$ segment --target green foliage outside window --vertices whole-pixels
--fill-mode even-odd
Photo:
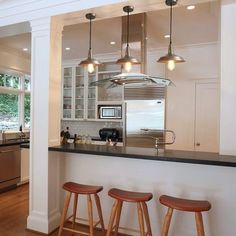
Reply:
[[[18,129],[21,124],[19,124],[19,120],[22,113],[22,111],[19,111],[20,105],[19,101],[21,92],[20,91],[20,86],[21,78],[13,75],[9,75],[0,73],[0,86],[4,88],[5,87],[16,89],[15,92],[10,92],[10,90],[8,94],[7,90],[2,90],[5,92],[1,93],[0,91],[0,130],[11,129]],[[23,98],[24,112],[22,119],[23,118],[25,123],[25,127],[29,128],[30,124],[30,95],[28,94],[23,93],[22,99]],[[29,77],[25,77],[25,81],[23,85],[23,89],[29,91],[30,87],[30,82]]]

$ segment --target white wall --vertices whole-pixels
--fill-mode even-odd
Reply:
[[[195,83],[201,81],[219,81],[219,45],[216,43],[208,43],[210,44],[191,45],[183,47],[175,47],[175,53],[182,56],[186,61],[185,63],[177,64],[175,70],[171,72],[167,71],[165,73],[165,66],[154,61],[167,52],[162,50],[164,49],[156,50],[148,53],[148,61],[147,74],[161,76],[165,76],[170,79],[175,83],[176,87],[172,86],[167,88],[166,118],[166,128],[169,129],[174,130],[176,134],[176,141],[173,145],[166,147],[171,149],[188,150],[194,150],[194,131],[195,109]]]

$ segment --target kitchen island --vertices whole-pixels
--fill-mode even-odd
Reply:
[[[122,188],[128,190],[152,192],[154,197],[148,204],[153,235],[160,235],[162,225],[166,209],[158,201],[160,195],[165,194],[186,198],[197,199],[205,199],[211,201],[212,207],[209,213],[203,213],[206,235],[211,236],[236,236],[236,230],[235,226],[236,220],[236,193],[235,189],[236,183],[236,157],[219,155],[215,153],[206,153],[179,151],[170,150],[157,153],[157,150],[146,148],[116,147],[102,145],[98,145],[66,144],[68,145],[57,146],[49,148],[50,159],[49,161],[50,175],[56,169],[55,165],[50,167],[50,162],[54,163],[59,162],[59,167],[58,178],[51,179],[51,186],[56,186],[50,189],[51,195],[56,192],[60,193],[59,196],[60,209],[62,209],[64,194],[65,194],[61,187],[64,182],[73,181],[80,183],[96,185],[103,185],[104,189],[100,194],[105,223],[107,226],[113,201],[107,194],[108,190],[113,187]],[[194,214],[189,213],[175,212],[170,231],[170,235],[180,236],[185,235],[196,235],[195,231]],[[120,224],[124,232],[130,234],[137,234],[138,224],[136,211],[136,207],[131,204],[124,206]],[[80,218],[87,219],[86,199],[80,199],[78,212]],[[175,229],[174,234],[171,229]]]

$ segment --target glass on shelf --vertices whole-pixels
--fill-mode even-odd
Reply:
[[[84,77],[76,77],[76,86],[77,88],[82,87],[84,87]]]
[[[83,109],[81,110],[76,110],[75,113],[75,118],[79,119],[83,119],[84,117],[84,110]]]
[[[64,68],[64,77],[71,77],[72,75],[72,67],[67,67],[69,68]]]
[[[84,76],[84,68],[82,67],[76,67],[76,76]]]
[[[87,118],[90,119],[95,119],[95,114],[94,110],[88,110],[88,114]]]
[[[96,75],[89,75],[88,80],[89,84],[92,82],[96,81]],[[88,86],[91,87],[95,87],[93,86]]]
[[[64,109],[63,112],[63,118],[72,118],[71,115],[71,109],[67,110],[69,109]]]

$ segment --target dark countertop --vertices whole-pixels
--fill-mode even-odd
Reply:
[[[114,156],[124,158],[142,159],[158,161],[164,161],[197,164],[212,165],[221,166],[236,167],[236,156],[220,155],[218,153],[198,152],[189,151],[169,150],[165,150],[165,152],[157,152],[157,150],[153,148],[124,147],[112,146],[88,144],[67,144],[53,147],[49,147],[50,151],[64,152],[73,153],[80,153],[96,155]],[[21,145],[26,147],[27,149],[27,145]]]
[[[19,145],[26,143],[29,143],[29,139],[18,139],[14,140],[8,140],[6,141],[0,140],[0,147],[6,146]]]

